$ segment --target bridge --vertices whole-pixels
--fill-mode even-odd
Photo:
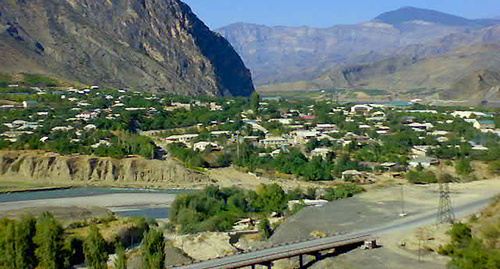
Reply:
[[[318,259],[322,257],[322,252],[334,250],[341,248],[355,248],[361,246],[367,241],[373,241],[373,237],[369,235],[342,235],[338,236],[326,237],[309,241],[297,242],[275,246],[271,248],[244,253],[237,255],[214,259],[197,263],[182,265],[172,268],[179,269],[206,269],[211,268],[224,269],[250,267],[253,269],[257,265],[267,266],[268,268],[272,268],[273,262],[278,260],[295,257],[299,257],[300,268],[304,268],[304,255],[311,255]]]

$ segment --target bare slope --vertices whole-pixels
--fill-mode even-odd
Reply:
[[[382,14],[372,21],[351,25],[337,25],[327,28],[295,27],[272,27],[261,25],[240,23],[227,26],[216,30],[232,44],[252,71],[257,85],[273,84],[306,80],[311,80],[335,68],[348,65],[375,62],[393,54],[395,50],[411,45],[423,44],[427,42],[453,34],[462,34],[478,30],[484,27],[500,23],[494,20],[471,20],[435,11],[415,8],[403,8],[398,10]]]
[[[116,0],[112,1],[96,0],[79,1],[67,0],[12,1],[0,1],[0,58],[2,62],[0,72],[16,73],[23,72],[52,74],[87,84],[94,84],[118,87],[128,87],[146,90],[150,88],[185,94],[219,94],[239,96],[249,96],[254,90],[250,73],[230,44],[222,37],[212,32],[196,16],[186,4],[177,0],[144,0],[140,1],[128,0]]]

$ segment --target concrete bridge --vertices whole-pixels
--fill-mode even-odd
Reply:
[[[278,260],[295,257],[299,257],[300,268],[304,268],[304,255],[313,255],[317,260],[321,258],[323,252],[334,250],[341,248],[347,248],[352,249],[364,245],[366,241],[373,241],[374,237],[367,235],[350,235],[344,235],[328,237],[307,241],[290,243],[259,250],[221,258],[214,259],[197,263],[176,266],[175,269],[204,269],[212,268],[223,269],[248,267],[253,269],[255,266],[260,265],[272,268],[273,262]]]

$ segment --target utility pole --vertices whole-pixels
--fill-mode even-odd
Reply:
[[[408,215],[407,214],[405,211],[405,207],[404,192],[404,186],[402,183],[401,188],[401,210],[400,217],[404,217]]]
[[[451,202],[449,185],[448,182],[439,182],[439,189],[440,197],[438,210],[437,221],[438,224],[448,223],[452,223],[451,224],[455,222],[455,217],[452,206]]]

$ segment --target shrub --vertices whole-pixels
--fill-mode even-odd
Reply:
[[[353,183],[349,183],[351,184],[346,184],[337,186],[333,188],[330,188],[326,189],[325,199],[329,201],[337,200],[342,199],[348,198],[354,196],[354,195],[362,192],[363,188]]]
[[[423,171],[413,170],[406,173],[406,177],[408,181],[414,184],[424,184],[437,183],[438,181],[436,175],[431,171]]]

